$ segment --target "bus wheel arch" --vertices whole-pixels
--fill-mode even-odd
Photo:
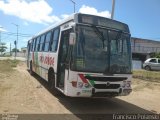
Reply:
[[[59,91],[56,89],[55,84],[56,84],[55,79],[55,73],[53,68],[51,66],[48,71],[48,85],[51,90],[52,93],[52,90],[54,95],[58,95]]]
[[[51,66],[48,71],[48,84],[51,89],[55,88],[55,73],[53,68]]]

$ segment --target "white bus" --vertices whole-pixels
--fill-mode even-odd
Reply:
[[[84,14],[77,13],[72,15],[57,25],[49,28],[39,33],[32,38],[28,42],[28,46],[27,65],[29,70],[31,74],[35,73],[47,81],[49,86],[53,89],[53,92],[61,91],[64,95],[74,97],[107,97],[122,96],[128,95],[132,91],[131,84],[132,73],[131,68],[131,52],[130,33],[128,25],[117,21],[102,17]]]

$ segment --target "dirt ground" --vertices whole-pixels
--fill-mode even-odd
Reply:
[[[160,83],[153,82],[136,79],[133,79],[132,84],[133,82],[133,92],[128,96],[119,97],[113,98],[74,98],[66,97],[62,95],[55,96],[53,93],[48,90],[46,83],[37,76],[31,76],[27,70],[25,63],[21,63],[11,72],[7,73],[0,73],[0,113],[5,113],[28,114],[42,114],[40,113],[46,114],[50,113],[59,114],[86,114],[91,114],[98,113],[102,114],[117,113],[160,113]]]

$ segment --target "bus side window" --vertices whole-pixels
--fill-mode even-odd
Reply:
[[[34,41],[33,39],[31,42],[31,51],[33,51],[33,47]]]
[[[36,51],[40,50],[39,49],[40,42],[40,38],[39,36],[36,40],[35,52]]]
[[[40,50],[41,51],[45,50],[44,49],[44,45],[45,35],[44,33],[41,37]]]
[[[39,45],[39,51],[43,51],[43,46],[45,38],[45,35],[42,35],[41,38]]]
[[[48,32],[46,36],[44,48],[44,51],[48,51],[49,49],[50,40],[51,36],[51,32]]]
[[[57,29],[55,29],[53,33],[53,38],[51,42],[51,51],[54,51],[54,53],[57,49],[58,44],[59,32],[59,28]]]
[[[36,44],[37,38],[35,38],[34,41],[33,47],[33,51],[36,51]]]
[[[40,35],[39,40],[37,51],[40,51],[40,47],[42,36],[41,37]],[[42,39],[42,41],[43,41],[43,40]]]

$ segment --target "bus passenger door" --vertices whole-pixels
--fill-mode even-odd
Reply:
[[[69,66],[69,55],[68,57],[69,51],[69,35],[71,30],[64,30],[66,31],[62,31],[61,36],[59,51],[58,60],[58,65],[57,80],[57,87],[58,87],[63,90],[64,90],[64,85],[65,76],[66,72],[65,74],[66,69],[68,72]]]

